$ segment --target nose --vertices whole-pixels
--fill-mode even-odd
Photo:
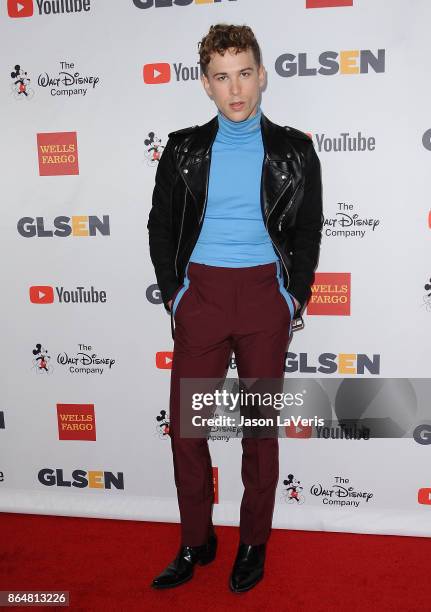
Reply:
[[[240,85],[239,81],[237,77],[232,77],[230,81],[230,92],[232,96],[235,96],[239,94],[240,90]]]

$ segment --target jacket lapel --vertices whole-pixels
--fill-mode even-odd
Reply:
[[[261,204],[266,217],[293,180],[295,152],[282,128],[272,122],[262,113],[261,120],[261,131],[264,150],[264,156],[261,181]],[[204,212],[207,193],[210,165],[211,148],[218,130],[218,120],[216,115],[211,120],[189,135],[182,143],[178,151],[178,169],[194,201],[199,221]]]

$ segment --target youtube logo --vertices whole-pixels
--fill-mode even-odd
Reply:
[[[296,426],[292,424],[285,427],[286,437],[293,438],[310,438],[312,434],[312,426]]]
[[[172,369],[173,352],[171,351],[161,351],[156,353],[156,367],[159,369]]]
[[[54,303],[54,292],[52,286],[31,286],[29,290],[30,300],[32,303],[41,304]]]
[[[8,0],[7,4],[8,16],[14,18],[29,17],[33,16],[33,0]]]
[[[153,63],[151,64],[145,64],[143,68],[143,78],[145,83],[150,84],[160,84],[169,82],[171,78],[171,68],[169,63]]]
[[[418,503],[421,504],[427,505],[431,505],[431,488],[420,488],[418,491]]]

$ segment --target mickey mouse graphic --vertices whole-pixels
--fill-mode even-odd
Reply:
[[[423,297],[423,302],[425,302],[421,305],[425,306],[427,311],[431,311],[431,291],[430,293],[426,293]],[[425,291],[427,291],[427,292],[431,290],[431,277],[430,279],[430,283],[426,283],[424,286]]]
[[[166,411],[161,409],[160,414],[160,415],[156,417],[156,421],[158,422],[158,425],[156,425],[156,430],[158,434],[161,439],[166,439],[169,435],[169,421],[166,416]]]
[[[148,132],[148,138],[144,140],[144,144],[145,144],[147,148],[146,152],[147,162],[149,165],[153,166],[159,161],[162,151],[164,147],[161,143],[161,139],[155,136],[155,132]]]
[[[29,86],[30,80],[27,76],[27,72],[23,71],[19,65],[15,65],[14,71],[11,72],[11,78],[15,80],[11,85],[12,90],[16,99],[29,99],[33,97],[34,93],[33,89]]]
[[[287,503],[292,503],[303,504],[305,500],[304,496],[300,492],[304,489],[301,485],[299,480],[296,480],[293,474],[289,474],[287,479],[283,481],[284,486],[287,488],[283,490],[283,495],[285,496]]]
[[[52,373],[52,367],[49,366],[49,362],[51,358],[48,353],[48,350],[38,343],[35,348],[32,352],[34,356],[33,362],[33,366],[38,374],[44,372],[48,374]]]

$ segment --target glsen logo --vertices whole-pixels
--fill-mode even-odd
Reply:
[[[319,365],[309,365],[308,361],[309,357],[307,353],[297,353],[287,352],[286,357],[285,372],[294,373],[292,372],[331,374],[337,373],[342,374],[365,374],[366,372],[377,375],[380,374],[380,354],[373,354],[370,358],[367,354],[355,353],[347,354],[323,353],[317,356],[317,361]]]
[[[343,50],[339,52],[335,51],[326,51],[321,53],[318,59],[320,66],[319,68],[308,67],[309,58],[307,53],[298,53],[298,55],[287,53],[280,55],[275,62],[275,69],[278,75],[282,77],[305,76],[315,76],[318,74],[325,76],[331,76],[339,73],[343,75],[363,74],[367,74],[370,68],[377,73],[385,73],[385,49],[377,49],[377,55],[370,50]]]
[[[431,488],[420,488],[418,491],[418,503],[420,504],[427,505],[431,505]]]
[[[8,13],[9,17],[15,18],[26,17],[31,17],[33,14],[33,0],[8,0],[7,5]]]
[[[49,286],[31,286],[29,290],[30,302],[38,304],[42,304],[53,303],[54,299],[54,292],[53,287]]]
[[[44,217],[24,217],[19,219],[17,223],[17,229],[19,234],[25,238],[40,237],[59,237],[63,238],[71,236],[76,237],[86,237],[99,235],[106,236],[110,236],[110,220],[109,215],[105,215],[101,218],[94,215],[76,215],[71,217],[67,216],[61,216],[55,217],[52,223],[55,230],[45,229],[46,222]]]
[[[306,0],[306,9],[321,8],[344,7],[353,7],[353,0]]]
[[[315,279],[312,288],[312,296],[307,307],[307,314],[314,315],[323,315],[350,316],[351,288],[351,273],[315,273]]]
[[[140,9],[146,9],[154,7],[159,8],[177,6],[185,6],[193,4],[199,5],[220,3],[223,0],[133,0],[133,4]],[[228,0],[230,2],[237,0]]]
[[[5,429],[4,411],[0,411],[0,429]]]
[[[143,78],[145,83],[150,84],[157,84],[166,83],[170,81],[171,73],[170,63],[153,63],[151,64],[145,64],[143,68]]]
[[[90,289],[86,290],[82,285],[73,290],[68,290],[63,287],[55,287],[55,290],[59,303],[105,303],[107,300],[106,295],[106,291],[98,291],[92,285]],[[41,304],[54,303],[54,288],[51,286],[33,286],[29,288],[30,300],[33,303]]]
[[[214,504],[218,504],[219,502],[219,480],[218,467],[213,465],[212,470],[213,479],[214,495]]]
[[[119,472],[115,473],[110,471],[92,470],[90,471],[78,469],[72,471],[72,480],[65,480],[63,474],[63,469],[42,468],[37,475],[38,480],[42,485],[49,486],[84,488],[111,489],[112,488],[124,490],[124,472]]]
[[[149,285],[146,290],[146,297],[148,301],[152,304],[163,304],[163,302],[158,284],[154,283],[154,284]]]
[[[38,8],[39,15],[60,14],[78,12],[88,12],[90,9],[90,0],[35,0]],[[13,18],[22,17],[32,17],[34,10],[33,0],[8,0],[8,15]]]
[[[422,445],[427,445],[431,444],[431,424],[420,424],[414,429],[413,433],[413,437],[416,442]]]
[[[60,175],[79,175],[78,160],[77,136],[76,132],[60,132],[58,133],[43,133],[37,134],[37,140],[39,164],[39,172],[40,176]]]
[[[94,404],[57,404],[57,413],[59,437],[60,440],[85,440],[96,441],[96,435]]]
[[[171,351],[161,351],[156,353],[156,367],[160,369],[172,369],[173,352]]]
[[[4,472],[2,471],[0,471],[0,482],[4,482]]]
[[[427,129],[429,130],[426,130],[424,134],[423,133],[422,142],[423,146],[428,150],[431,151],[431,129]]]

